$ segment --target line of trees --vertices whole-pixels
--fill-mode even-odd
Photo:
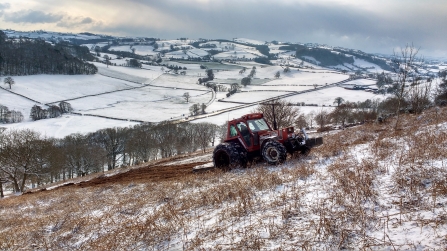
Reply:
[[[189,109],[192,116],[198,115],[201,114],[205,114],[206,112],[205,110],[207,106],[203,103],[201,105],[198,103],[191,105]]]
[[[23,121],[24,117],[23,114],[19,111],[11,110],[10,111],[8,107],[0,104],[0,123],[15,123]]]
[[[8,75],[15,76],[41,74],[65,74],[69,75],[78,74],[95,74],[97,71],[97,67],[84,61],[94,59],[87,47],[72,45],[66,42],[62,42],[52,45],[41,39],[26,39],[22,38],[16,39],[8,39],[4,32],[0,31],[0,75]]]
[[[368,99],[363,102],[346,102],[341,98],[336,98],[335,103],[339,104],[331,111],[323,109],[305,114],[301,112],[299,108],[294,104],[289,103],[283,100],[276,100],[259,105],[253,112],[263,113],[267,122],[273,127],[276,120],[278,130],[289,126],[295,126],[298,128],[314,128],[318,126],[320,130],[327,130],[328,125],[345,127],[349,124],[359,123],[367,121],[375,121],[380,113],[387,113],[395,108],[395,104],[389,102],[389,98],[382,102],[378,100],[372,100]]]
[[[35,105],[31,108],[30,114],[30,118],[34,121],[42,119],[51,118],[55,118],[60,116],[65,113],[69,113],[73,111],[72,106],[67,102],[63,101],[58,104],[60,105],[50,105],[47,109],[43,109],[41,106]]]
[[[199,84],[205,83],[205,82],[214,80],[215,75],[214,74],[213,70],[211,69],[206,69],[205,72],[207,76],[206,78],[199,78],[198,80]]]
[[[34,131],[28,129],[22,130],[7,130],[0,134],[0,183],[0,187],[9,186],[16,192],[23,192],[29,187],[50,183],[113,169],[118,167],[137,164],[160,158],[170,157],[175,155],[194,152],[200,149],[204,151],[209,145],[213,145],[217,137],[218,126],[210,123],[190,123],[174,124],[163,122],[156,125],[148,124],[137,125],[131,128],[107,128],[85,135],[73,134],[61,139],[46,138]]]

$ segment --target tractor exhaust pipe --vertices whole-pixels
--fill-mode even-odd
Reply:
[[[308,136],[304,128],[302,128],[300,129],[303,134],[304,134],[306,142],[308,140]]]

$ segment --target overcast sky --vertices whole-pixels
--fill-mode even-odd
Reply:
[[[366,52],[374,52],[392,54],[393,49],[409,43],[421,48],[420,54],[427,56],[437,56],[447,58],[447,0],[0,0],[0,28],[24,31],[41,29],[51,31],[74,32],[90,32],[110,35],[155,37],[168,39],[184,37],[193,38],[249,38],[264,41],[313,42],[362,50]]]

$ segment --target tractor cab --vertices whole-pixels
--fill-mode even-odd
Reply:
[[[259,113],[245,115],[238,119],[233,120],[228,122],[227,138],[224,142],[233,142],[235,141],[243,145],[248,151],[252,151],[259,150],[260,146],[259,136],[273,130],[271,128],[263,117],[263,114]]]

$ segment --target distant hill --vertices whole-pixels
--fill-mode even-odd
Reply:
[[[375,64],[379,66],[384,70],[391,71],[392,69],[387,63],[385,59],[379,58],[376,56],[359,51],[353,50],[349,50],[347,51],[339,49],[335,49],[333,50],[342,53],[346,53],[356,57],[357,58],[362,59],[368,62]]]
[[[384,70],[391,71],[392,69],[387,63],[385,59],[380,58],[371,54],[365,53],[357,50],[343,49],[309,48],[301,45],[288,45],[279,48],[287,51],[296,48],[296,57],[299,58],[307,57],[311,57],[318,61],[320,66],[329,67],[337,66],[345,63],[349,64],[353,64],[355,62],[354,58],[361,59],[373,64],[375,64]]]
[[[93,60],[94,58],[90,53],[88,48],[70,44],[66,42],[63,42],[53,45],[41,39],[8,39],[4,32],[0,31],[0,75],[8,75],[15,76],[41,74],[65,74],[69,75],[80,74],[96,74],[97,68],[92,64],[85,62],[85,60]]]
[[[321,48],[311,48],[301,47],[303,48],[299,48],[296,52],[296,56],[297,58],[308,57],[312,57],[316,60],[319,61],[321,66],[323,66],[327,67],[331,66],[344,65],[342,64],[347,63],[351,64],[355,62],[353,58],[341,53],[340,54],[331,52],[330,50]]]

